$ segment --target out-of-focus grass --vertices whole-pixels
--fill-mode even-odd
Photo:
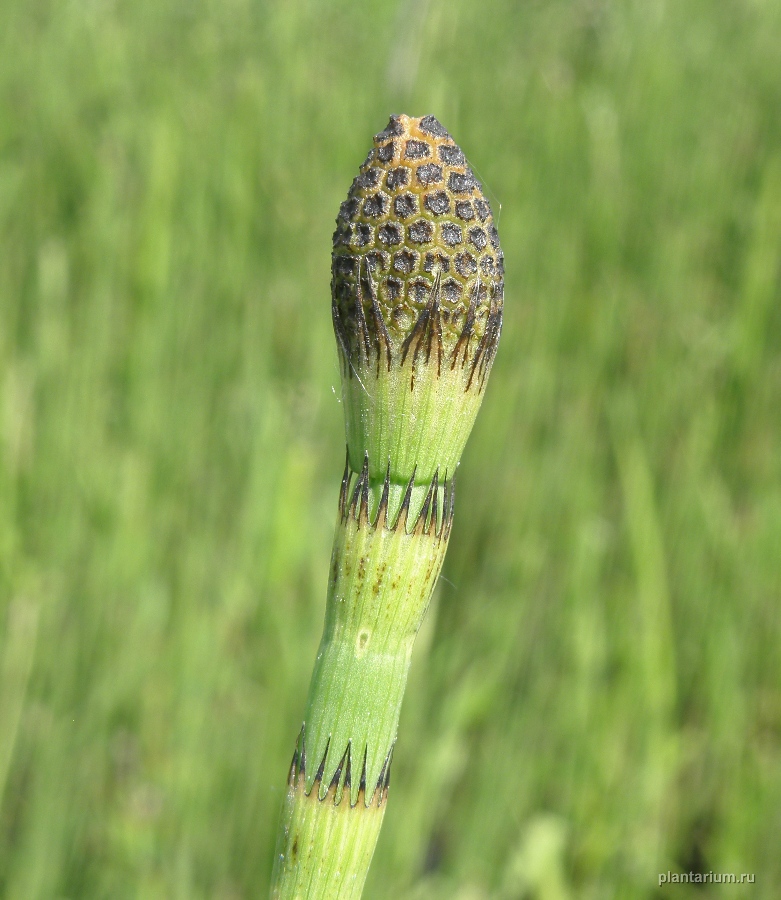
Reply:
[[[282,3],[163,0],[9,1],[0,8],[0,895],[10,900],[264,897],[279,806],[320,630],[343,441],[329,303],[329,246],[335,213],[370,139],[391,112],[435,113],[457,137],[492,193],[508,264],[505,332],[482,414],[464,459],[451,547],[432,615],[419,641],[395,759],[392,799],[366,894],[370,898],[537,898],[778,897],[781,890],[781,291],[781,14],[770,0],[589,2]],[[657,889],[657,874],[669,870],[755,872],[752,888]]]

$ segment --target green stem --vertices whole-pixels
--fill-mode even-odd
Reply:
[[[413,120],[399,115],[379,136],[341,211],[334,240],[333,321],[340,355],[347,442],[347,456],[331,563],[324,630],[311,681],[304,721],[294,754],[283,811],[271,895],[276,900],[360,897],[382,821],[401,706],[414,643],[442,565],[453,521],[455,472],[482,398],[501,329],[502,305],[502,260],[488,205],[461,152],[434,117]],[[400,245],[407,234],[405,245],[392,259],[385,247]]]
[[[443,560],[452,522],[453,482],[440,486],[433,481],[414,520],[410,515],[414,485],[410,482],[396,516],[389,516],[390,480],[385,480],[376,512],[370,515],[368,460],[357,477],[346,467],[331,563],[325,627],[311,682],[305,720],[294,757],[284,813],[273,898],[359,896],[382,819],[399,716],[414,643]]]

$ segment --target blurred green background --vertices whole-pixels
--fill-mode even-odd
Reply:
[[[13,900],[266,897],[278,814],[321,626],[344,442],[329,294],[331,234],[337,209],[375,133],[393,112],[437,115],[462,145],[492,197],[507,262],[505,330],[487,397],[461,466],[455,528],[433,608],[418,644],[397,746],[390,806],[366,892],[367,898],[543,899],[781,897],[781,6],[771,0],[608,0],[280,2],[257,0],[8,0],[0,5],[0,896]],[[753,887],[656,887],[666,870],[755,873]]]

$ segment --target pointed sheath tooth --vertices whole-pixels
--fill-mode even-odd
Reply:
[[[440,539],[447,540],[447,523],[450,504],[451,481],[446,476],[444,483],[442,501],[442,505],[441,520],[437,534]]]
[[[305,777],[306,771],[306,760],[305,737],[305,725],[302,725],[302,728],[300,738],[300,752],[299,773]]]
[[[420,355],[427,365],[431,362],[432,351],[436,341],[436,373],[438,378],[441,374],[441,365],[443,353],[442,338],[442,326],[440,313],[439,296],[440,272],[437,272],[427,305],[421,312],[413,328],[403,343],[401,349],[402,353],[401,362],[403,366],[410,348],[414,344],[414,348],[412,356],[412,370],[410,383],[411,389],[414,389],[414,371]]]
[[[438,495],[439,491],[438,474],[438,470],[434,476],[431,487],[432,498],[431,509],[431,517],[427,531],[428,535],[432,533],[436,534],[438,525]]]
[[[449,497],[445,514],[443,517],[443,538],[445,541],[449,540],[451,530],[454,517],[455,503],[455,473],[449,482],[450,488]]]
[[[369,485],[368,454],[364,462],[364,467],[362,471],[362,486],[360,504],[358,519],[359,524],[367,524],[369,520]]]
[[[350,744],[348,743],[347,747],[332,777],[329,787],[329,789],[334,789],[338,792],[342,777],[342,773],[346,765],[349,765]]]
[[[442,540],[445,534],[449,503],[450,483],[447,470],[446,470],[443,478],[442,485],[441,514],[435,530],[435,534],[438,539]]]
[[[415,477],[416,469],[413,469],[412,475],[410,476],[396,521],[395,528],[398,528],[402,523],[402,515],[403,517],[403,526],[405,531],[409,532],[409,513],[411,500]]]
[[[435,473],[428,491],[421,516],[421,528],[423,532],[430,535],[432,531],[432,526],[435,530],[436,524],[437,500],[437,494],[439,485],[438,470]]]
[[[348,516],[358,519],[357,511],[362,489],[362,475],[359,474],[352,489],[352,493],[348,508]]]
[[[462,366],[466,365],[470,339],[473,331],[476,318],[477,302],[481,285],[479,277],[475,280],[473,288],[470,295],[470,301],[466,316],[465,323],[452,352],[452,356],[451,369],[455,367],[459,354],[463,350]]]
[[[387,794],[387,789],[389,784],[390,770],[394,744],[392,745],[385,759],[376,785],[372,795],[372,802],[374,801],[374,797],[377,796],[377,805],[381,806]]]
[[[424,502],[413,529],[416,534],[428,533],[428,518],[432,503],[432,499],[436,490],[438,475],[436,471],[433,479],[426,494]]]
[[[381,771],[379,777],[372,793],[371,802],[372,804],[377,797],[377,804],[378,806],[382,804],[382,797],[384,786],[385,774],[385,770],[387,763],[387,757]]]
[[[488,317],[484,334],[480,341],[473,360],[467,386],[467,391],[471,386],[476,371],[478,375],[478,388],[482,390],[492,361],[495,349],[495,343],[498,339],[498,333],[501,327],[501,320],[496,318],[497,313],[492,300],[492,305]]]
[[[384,783],[384,787],[387,793],[390,783],[391,772],[392,766],[392,762],[395,746],[395,741],[392,745],[388,755],[387,765],[385,773]]]
[[[368,453],[365,453],[363,465],[354,486],[353,492],[349,507],[351,515],[360,523],[364,505],[364,501],[368,502],[369,463],[368,458]]]
[[[353,375],[350,368],[350,354],[348,340],[348,334],[342,319],[340,310],[335,297],[332,299],[332,318],[337,344],[339,348],[340,368],[342,378]]]
[[[298,747],[295,748],[289,772],[288,784],[293,787],[299,772],[298,766],[299,760],[299,756]]]
[[[344,780],[344,787],[349,793],[351,786],[351,743],[348,743],[346,754],[346,768]]]
[[[390,370],[392,359],[392,348],[391,339],[387,329],[379,303],[368,262],[365,262],[365,278],[367,290],[370,299],[372,319],[376,338],[377,368],[377,375],[379,375],[384,349],[386,360],[387,369]]]
[[[364,753],[363,762],[361,770],[358,793],[356,799],[356,804],[361,801],[366,802],[367,770],[367,762],[368,748],[365,746]]]
[[[423,341],[426,335],[431,314],[431,308],[428,304],[420,313],[412,329],[402,344],[401,349],[402,353],[401,358],[401,365],[405,364],[410,347],[414,344],[414,349],[412,357],[412,365],[414,367],[421,349]]]
[[[434,341],[436,341],[437,359],[437,375],[441,375],[442,341],[442,331],[439,310],[439,293],[440,273],[437,272],[431,292],[428,306],[429,310],[425,362],[430,363]]]
[[[349,461],[349,448],[346,448],[346,455],[345,466],[342,479],[338,507],[342,521],[346,518],[348,510],[348,501],[349,487],[351,471]]]
[[[360,348],[364,356],[365,363],[370,360],[370,335],[368,325],[364,311],[364,303],[362,293],[360,275],[356,282],[355,302],[355,319],[357,324],[360,340]]]
[[[383,485],[381,497],[374,523],[374,527],[381,527],[388,528],[388,509],[390,485],[390,463],[389,461]]]
[[[319,790],[323,777],[330,744],[330,738],[328,741],[314,779],[314,786]]]
[[[488,325],[491,335],[482,365],[481,380],[481,390],[484,386],[493,361],[501,334],[502,326],[502,310],[499,304],[492,301],[492,307]]]
[[[432,315],[434,334],[436,340],[437,376],[441,377],[442,363],[444,350],[443,345],[442,323],[439,300],[440,273],[438,273],[432,290],[433,304],[433,310]]]
[[[471,364],[469,376],[466,387],[467,392],[471,388],[474,376],[478,368],[478,365],[483,355],[485,349],[484,344],[484,339],[481,339],[479,343],[474,357]]]

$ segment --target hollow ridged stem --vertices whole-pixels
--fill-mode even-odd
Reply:
[[[332,311],[341,367],[347,450],[330,571],[324,630],[312,677],[304,719],[291,766],[272,884],[272,898],[358,898],[361,893],[384,813],[399,716],[414,643],[444,559],[454,512],[454,475],[480,404],[501,331],[503,292],[503,261],[489,206],[462,153],[436,119],[395,116],[379,135],[340,212],[334,237]]]
[[[452,520],[453,498],[452,482],[440,488],[435,478],[414,521],[409,516],[413,490],[410,481],[398,512],[389,518],[390,481],[386,478],[374,517],[369,514],[368,462],[356,478],[347,465],[344,478],[330,573],[325,627],[312,678],[305,718],[291,769],[276,876],[278,897],[359,897],[383,817],[398,720],[414,642],[444,557]]]
[[[361,895],[384,815],[386,792],[378,793],[378,798],[367,807],[362,801],[354,807],[347,802],[336,802],[336,790],[331,788],[323,800],[306,793],[303,773],[298,773],[294,766],[283,810],[284,831],[280,838],[281,849],[274,876],[275,886],[272,897],[301,898],[317,897],[350,900]]]

